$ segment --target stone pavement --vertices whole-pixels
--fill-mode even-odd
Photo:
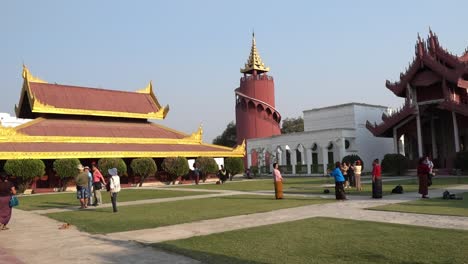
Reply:
[[[468,230],[468,222],[466,217],[438,216],[366,210],[364,208],[387,204],[397,203],[419,199],[419,195],[415,193],[406,193],[399,195],[384,196],[384,199],[375,200],[368,197],[350,196],[348,201],[277,210],[270,212],[236,216],[195,222],[171,226],[102,235],[93,235],[78,231],[73,227],[63,230],[58,229],[61,223],[42,215],[46,210],[31,212],[14,210],[9,231],[0,231],[0,263],[143,263],[200,263],[187,257],[167,253],[145,245],[145,244],[185,238],[246,228],[285,222],[315,217],[332,217],[345,219],[362,220],[423,226]],[[152,202],[166,202],[170,199],[180,200],[206,198],[205,195],[190,196],[149,200]],[[211,197],[240,194],[246,194],[246,192],[216,190],[217,194],[207,194]],[[462,192],[468,190],[468,184],[454,188],[449,188],[450,192]],[[430,196],[435,197],[441,197],[443,190],[430,190]],[[128,205],[147,203],[144,201],[128,202]],[[320,195],[321,197],[334,198],[331,195],[327,196]]]

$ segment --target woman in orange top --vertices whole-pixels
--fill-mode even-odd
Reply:
[[[274,170],[273,171],[273,175],[275,191],[275,195],[276,199],[283,199],[283,178],[278,168],[279,168],[278,164],[274,162],[273,166]]]

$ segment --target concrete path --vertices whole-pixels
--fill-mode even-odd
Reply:
[[[348,196],[350,200],[342,202],[327,204],[321,204],[299,207],[278,210],[269,212],[235,216],[217,219],[205,220],[189,223],[158,228],[114,233],[105,236],[111,239],[125,241],[129,240],[138,241],[144,243],[154,243],[172,240],[182,239],[191,237],[247,228],[300,220],[315,217],[330,217],[346,219],[371,221],[431,227],[442,228],[451,228],[455,229],[468,230],[468,217],[463,217],[430,215],[364,210],[366,208],[389,204],[399,203],[419,199],[420,195],[416,193],[406,193],[406,194],[386,196],[384,199],[372,199],[368,197]],[[468,190],[468,185],[464,185],[449,189],[451,193],[463,192]],[[444,190],[430,190],[429,195],[436,197],[441,197]]]
[[[181,256],[170,254],[130,241],[120,241],[114,240],[101,236],[94,236],[77,230],[73,227],[63,230],[57,229],[62,223],[34,213],[18,210],[14,210],[12,220],[9,226],[11,230],[5,231],[0,231],[0,263],[31,263],[35,264],[62,263],[80,264],[99,263],[136,263],[140,264],[153,263],[171,263],[185,264],[200,263],[200,262]]]

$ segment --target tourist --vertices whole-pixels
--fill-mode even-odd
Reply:
[[[223,167],[225,166],[221,165],[221,168],[218,173],[221,184],[225,183],[225,182],[227,179],[228,175],[227,170]]]
[[[87,202],[89,197],[88,188],[88,173],[85,172],[82,164],[78,164],[80,165],[77,165],[77,170],[78,168],[79,172],[75,179],[77,192],[77,199],[79,199],[80,203],[80,209],[88,208],[87,207]]]
[[[84,166],[84,170],[88,175],[88,188],[89,198],[87,204],[89,206],[91,206],[93,202],[92,186],[93,182],[93,177],[91,172],[89,166]]]
[[[342,173],[342,167],[339,161],[335,163],[335,167],[336,168],[331,171],[330,176],[334,177],[335,183],[335,194],[336,200],[346,200],[346,194],[345,196],[344,186],[345,178],[343,174]]]
[[[417,169],[417,173],[419,181],[419,194],[421,194],[423,199],[430,198],[426,195],[428,195],[428,180],[430,169],[430,168],[426,162],[426,158],[421,158],[418,165]]]
[[[118,211],[117,208],[117,195],[120,191],[121,187],[120,186],[120,177],[118,176],[118,172],[116,168],[112,168],[108,170],[108,172],[111,177],[109,178],[110,184],[110,191],[111,199],[113,210],[114,213]]]
[[[357,191],[362,191],[361,181],[361,177],[362,167],[360,159],[355,162],[354,170],[355,186]]]
[[[15,188],[13,184],[7,180],[7,176],[3,171],[0,175],[0,230],[8,230],[7,224],[8,224],[11,218],[12,213],[12,209],[10,206],[10,198],[11,196],[16,194],[16,192]]]
[[[373,163],[372,180],[372,198],[382,198],[382,186],[381,171],[381,167],[379,163],[379,159],[375,159]]]
[[[93,186],[94,202],[93,204],[94,206],[98,206],[102,204],[102,198],[101,191],[103,184],[105,187],[106,183],[106,182],[103,176],[99,170],[96,166],[96,164],[92,164],[93,178]]]
[[[347,173],[349,182],[349,186],[351,187],[355,187],[355,171],[354,164],[349,164],[351,163],[347,162],[348,169]]]
[[[273,166],[274,170],[273,171],[273,178],[274,182],[275,194],[276,199],[283,199],[283,178],[279,170],[279,166],[278,163],[274,163]]]
[[[341,165],[341,169],[342,175],[343,175],[345,180],[344,187],[345,189],[349,188],[349,184],[348,171],[349,166],[348,165],[346,162],[344,162]]]
[[[197,168],[197,164],[196,161],[193,165],[193,173],[196,186],[197,185],[199,184],[200,176],[200,171],[198,167]]]

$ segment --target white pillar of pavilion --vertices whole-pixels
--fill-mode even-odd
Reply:
[[[290,151],[291,155],[291,159],[292,173],[294,176],[296,173],[297,156],[297,149],[291,149]]]
[[[398,136],[397,132],[397,128],[395,126],[393,129],[393,137],[394,149],[394,153],[398,154],[399,152],[398,139],[397,134]]]
[[[436,140],[435,131],[435,123],[433,115],[431,118],[431,133],[432,151],[432,158],[435,159],[438,157],[437,150]]]
[[[307,166],[307,174],[310,175],[311,173],[312,156],[312,152],[311,148],[306,148],[305,155],[306,162]]]
[[[329,174],[327,172],[328,156],[328,150],[327,146],[321,148],[322,154],[323,169],[324,175],[325,175]]]

